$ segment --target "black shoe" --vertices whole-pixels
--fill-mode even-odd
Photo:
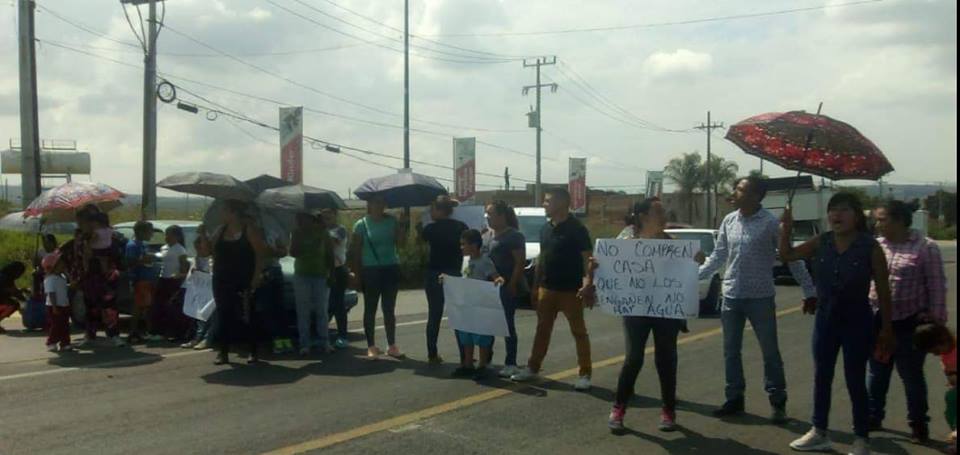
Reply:
[[[221,353],[219,354],[218,354],[214,363],[214,365],[221,365],[228,364],[229,362],[228,355],[225,353]]]
[[[883,431],[882,419],[875,417],[870,417],[868,421],[868,430],[871,432],[876,432]]]
[[[472,377],[474,381],[484,381],[490,377],[488,369],[484,367],[485,368],[480,368],[476,369]]]
[[[467,378],[472,377],[475,373],[477,371],[473,368],[463,367],[459,367],[454,370],[451,376],[454,378]]]
[[[718,409],[713,412],[713,416],[720,418],[738,416],[744,413],[745,407],[743,400],[737,400],[735,401],[728,401],[725,403]]]
[[[782,425],[787,423],[789,419],[788,418],[786,410],[784,406],[773,406],[771,414],[771,423],[775,425]]]
[[[911,431],[911,441],[916,444],[925,444],[929,442],[930,438],[929,427],[927,423],[923,422],[917,423],[910,423]]]

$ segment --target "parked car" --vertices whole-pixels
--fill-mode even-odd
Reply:
[[[520,295],[520,301],[523,306],[529,306],[530,299],[529,290],[533,284],[536,261],[540,253],[540,234],[543,227],[548,221],[544,208],[534,208],[516,208],[515,210],[518,218],[519,230],[524,236],[526,242],[525,247],[526,255],[525,272],[524,272],[528,285],[526,290],[526,295]]]
[[[710,315],[719,313],[721,301],[722,276],[723,272],[722,270],[705,279],[700,280],[699,285],[700,315]],[[709,256],[714,250],[718,231],[706,229],[667,229],[665,232],[679,240],[696,240],[700,242],[701,249],[705,255]]]
[[[199,221],[155,220],[151,222],[154,228],[154,236],[147,242],[149,252],[159,258],[160,251],[164,243],[164,232],[169,226],[176,225],[183,229],[191,264],[196,253],[193,244],[198,234]],[[286,312],[291,315],[295,314],[295,306],[293,285],[294,265],[294,258],[288,256],[280,259],[284,282],[284,298],[283,307]],[[131,287],[127,278],[123,277],[117,292],[118,308],[121,313],[132,314],[133,300]],[[128,239],[133,239],[134,222],[116,224],[114,229]],[[356,291],[347,289],[345,302],[349,310],[358,304],[358,295]],[[78,321],[83,321],[82,304],[80,309],[75,306],[74,314]],[[157,260],[153,264],[158,273],[161,261]],[[296,320],[294,315],[287,319],[292,322]]]

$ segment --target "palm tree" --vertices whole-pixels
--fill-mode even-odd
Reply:
[[[685,154],[680,158],[673,158],[667,165],[664,170],[665,177],[674,183],[677,187],[688,207],[688,222],[693,223],[695,202],[694,197],[695,191],[699,188],[702,181],[702,159],[700,153],[693,153]]]
[[[701,173],[701,180],[698,187],[706,192],[709,189],[713,194],[714,220],[706,220],[713,225],[717,224],[717,209],[719,205],[720,192],[727,193],[731,190],[737,179],[738,175],[739,167],[735,162],[726,160],[721,157],[711,157],[709,163],[704,163]],[[706,171],[709,167],[709,174]],[[706,180],[709,175],[709,181]]]

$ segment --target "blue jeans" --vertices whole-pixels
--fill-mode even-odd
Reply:
[[[504,363],[505,366],[517,366],[518,338],[515,325],[515,316],[517,308],[517,304],[516,297],[510,295],[507,286],[501,286],[500,294],[503,307],[505,312],[508,329],[510,336],[505,338],[506,351],[506,355]]]
[[[326,277],[319,277],[295,275],[294,282],[297,322],[300,349],[308,349],[315,344],[322,349],[329,347],[328,337],[329,331],[329,320],[328,307],[329,289]],[[315,321],[317,333],[316,343],[311,343],[311,325]]]
[[[832,395],[832,386],[837,359],[842,348],[844,360],[844,375],[852,409],[855,436],[868,438],[869,428],[868,420],[869,410],[866,381],[866,370],[874,345],[874,334],[872,316],[869,307],[866,307],[859,311],[843,311],[841,315],[835,314],[826,307],[818,308],[813,335],[813,350],[815,367],[814,392],[814,409],[812,423],[815,428],[826,431],[828,427]]]
[[[871,358],[869,362],[868,378],[868,385],[870,416],[874,420],[882,422],[885,416],[886,399],[894,366],[903,382],[906,395],[909,423],[924,424],[928,422],[928,391],[923,369],[927,353],[916,349],[913,344],[912,335],[919,324],[913,317],[892,323],[897,345],[889,363],[881,363]],[[879,314],[875,318],[875,327],[879,327]]]
[[[770,404],[775,407],[784,407],[787,401],[786,382],[783,363],[778,344],[776,308],[774,297],[759,299],[743,299],[723,298],[721,317],[723,332],[723,344],[726,384],[725,394],[727,402],[743,402],[746,385],[742,361],[742,348],[745,323],[749,321],[758,340],[763,357],[764,369],[764,388],[769,396]]]
[[[424,286],[428,304],[428,321],[426,327],[426,339],[428,355],[429,358],[434,358],[438,356],[438,352],[437,343],[445,306],[443,287],[439,280],[440,275],[461,276],[461,271],[457,269],[437,270],[439,269],[429,269],[426,274],[425,286]]]
[[[196,332],[193,340],[198,342],[206,340],[209,344],[215,339],[218,327],[218,313],[215,309],[207,321],[196,320]]]

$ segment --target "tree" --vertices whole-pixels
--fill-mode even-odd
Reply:
[[[749,177],[753,177],[761,179],[767,179],[770,177],[764,174],[759,170],[755,169],[750,171],[749,176]]]
[[[940,218],[941,214],[941,207],[943,210],[943,215],[945,223],[952,226],[956,224],[957,201],[955,192],[953,193],[940,190],[935,194],[928,196],[925,201],[927,210],[933,218]]]
[[[701,175],[703,170],[701,154],[696,153],[683,154],[683,157],[671,159],[664,170],[664,176],[676,185],[680,194],[688,207],[688,222],[693,224],[695,200],[694,195],[695,191],[701,186],[702,179]]]
[[[709,164],[704,163],[701,173],[701,181],[698,187],[706,192],[708,188],[718,195],[722,190],[725,193],[731,190],[738,177],[739,167],[735,162],[726,160],[720,157],[711,157]],[[709,167],[709,183],[707,180],[707,170]]]

